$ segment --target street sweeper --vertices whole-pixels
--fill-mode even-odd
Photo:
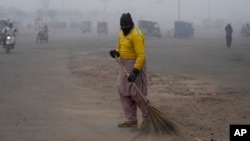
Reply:
[[[116,49],[110,51],[110,56],[114,58],[118,57],[120,62],[129,73],[127,74],[121,69],[119,72],[117,82],[118,93],[119,93],[121,103],[126,120],[126,121],[119,124],[118,123],[118,127],[137,127],[138,125],[137,110],[138,106],[142,113],[142,118],[143,120],[140,127],[144,129],[148,128],[148,110],[145,102],[146,102],[133,85],[135,83],[144,96],[147,96],[148,86],[147,74],[146,67],[146,63],[144,45],[144,36],[138,27],[135,26],[130,13],[122,13],[120,20],[120,26],[121,30],[118,36],[118,41]]]

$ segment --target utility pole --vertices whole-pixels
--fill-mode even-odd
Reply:
[[[247,0],[245,0],[244,6],[245,4],[244,13],[244,17],[247,22]]]
[[[180,13],[181,12],[180,8],[181,4],[180,0],[178,0],[178,20],[180,21],[181,20]]]
[[[66,1],[62,0],[62,15],[63,13],[62,18],[63,22],[65,22],[65,16],[64,18],[65,12],[65,2]]]
[[[102,11],[103,17],[105,17],[106,19],[107,13],[107,5],[109,1],[110,0],[99,0],[103,5],[103,13]]]
[[[210,0],[208,0],[208,20],[210,20]]]
[[[147,16],[151,17],[151,0],[148,0],[148,9],[149,15]]]
[[[62,0],[62,11],[64,11],[65,7],[65,2],[66,1]]]

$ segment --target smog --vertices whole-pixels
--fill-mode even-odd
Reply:
[[[184,140],[211,141],[229,140],[229,130],[231,124],[249,124],[250,118],[249,96],[250,88],[250,13],[249,9],[250,1],[244,0],[117,0],[0,0],[0,27],[1,31],[0,50],[0,140],[7,141],[30,141],[39,140],[50,141],[73,140],[77,141],[116,140],[122,141],[133,140],[173,140],[180,141]],[[153,104],[166,114],[168,118],[176,123],[183,137],[177,136],[157,137],[153,135],[141,135],[138,128],[121,129],[116,126],[117,122],[123,119],[123,113],[117,89],[117,76],[120,72],[120,67],[116,60],[109,53],[118,46],[119,33],[123,33],[120,18],[125,13],[130,13],[134,24],[143,34],[148,83],[148,97]],[[8,40],[13,39],[11,49],[7,51],[7,36],[6,32],[10,23],[17,30],[13,36],[9,36]],[[139,116],[138,121],[143,120]]]

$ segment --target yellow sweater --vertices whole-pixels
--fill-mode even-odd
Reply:
[[[121,58],[135,58],[136,60],[135,65],[134,63],[134,68],[136,68],[139,70],[141,69],[145,58],[144,43],[144,36],[142,32],[136,27],[134,26],[131,30],[129,34],[125,36],[124,36],[122,31],[120,31],[116,51],[119,52]]]

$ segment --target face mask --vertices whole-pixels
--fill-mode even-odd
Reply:
[[[121,29],[123,32],[124,36],[128,35],[132,28],[132,26],[131,25],[123,26],[121,24]]]

